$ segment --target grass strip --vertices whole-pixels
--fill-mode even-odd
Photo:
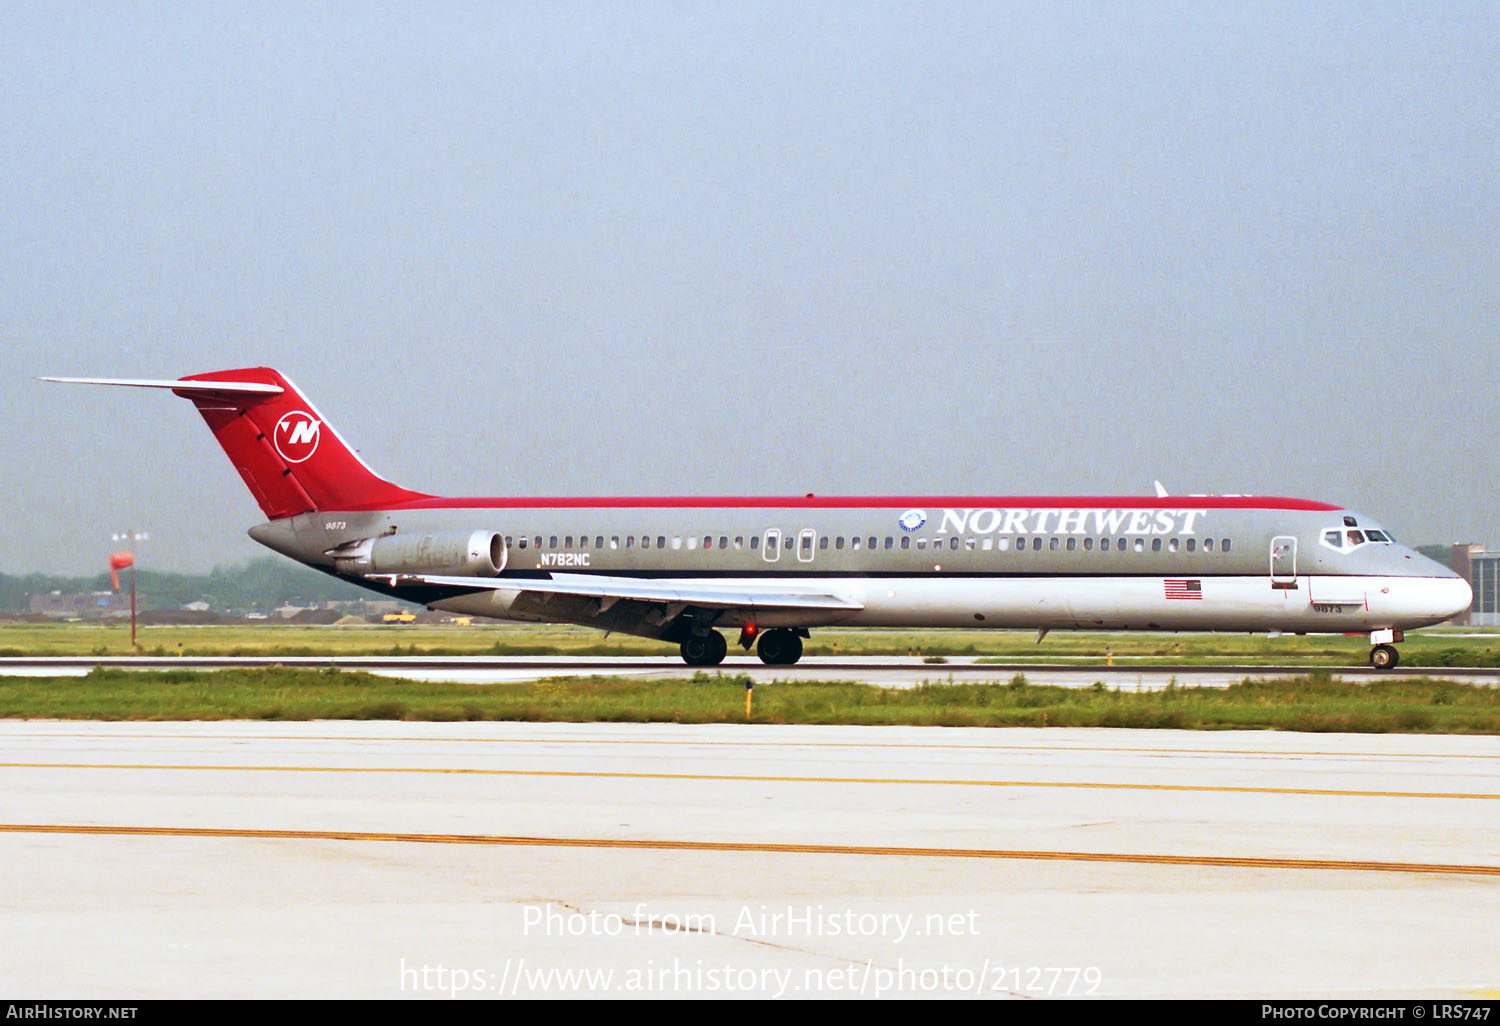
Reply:
[[[128,625],[0,623],[0,657],[153,655],[293,657],[298,656],[480,656],[603,656],[636,655],[677,658],[676,645],[565,625],[482,624],[466,626],[325,626],[288,624],[142,627],[137,650],[130,647]],[[1142,659],[1189,664],[1303,665],[1336,667],[1365,665],[1370,645],[1364,636],[1321,635],[1268,637],[1264,635],[1054,631],[1039,645],[1034,632],[1001,630],[920,630],[832,628],[815,631],[804,652],[812,656],[864,656],[977,657],[1003,661],[1074,659],[1089,662]],[[1500,667],[1500,636],[1474,630],[1413,631],[1401,647],[1401,663],[1407,667]]]
[[[743,723],[747,676],[699,673],[688,679],[574,678],[486,685],[416,682],[357,672],[272,667],[215,671],[134,671],[100,668],[83,677],[0,678],[0,717],[99,720],[278,720],[529,721]],[[1021,674],[1008,683],[931,683],[899,690],[852,682],[780,682],[756,686],[751,722],[785,724],[1171,728],[1176,729],[1270,729],[1319,732],[1500,734],[1500,689],[1425,678],[1348,682],[1317,673],[1290,680],[1247,680],[1222,688],[1168,686],[1156,691],[1122,692],[1098,683],[1085,689],[1031,684]]]

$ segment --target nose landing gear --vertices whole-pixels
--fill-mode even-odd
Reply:
[[[1392,629],[1371,631],[1370,638],[1372,646],[1369,658],[1371,666],[1377,670],[1392,670],[1399,664],[1399,655],[1394,643],[1404,640],[1403,632]]]

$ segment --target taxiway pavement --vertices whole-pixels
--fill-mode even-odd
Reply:
[[[1500,988],[1500,749],[1492,737],[1091,730],[391,722],[189,723],[0,722],[0,989],[41,998],[223,997],[838,996],[1493,997]]]

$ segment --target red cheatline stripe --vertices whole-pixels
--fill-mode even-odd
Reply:
[[[1326,503],[1289,497],[1243,497],[1033,496],[768,496],[564,497],[431,497],[392,503],[392,509],[475,508],[547,509],[552,508],[796,508],[811,509],[998,508],[1227,509],[1333,511],[1342,508]]]

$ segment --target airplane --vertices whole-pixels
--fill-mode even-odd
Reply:
[[[268,519],[248,532],[256,541],[291,559],[373,591],[453,613],[516,621],[569,623],[676,643],[688,666],[718,666],[729,651],[723,630],[738,631],[737,644],[771,666],[795,665],[811,630],[824,627],[985,628],[1066,629],[1368,634],[1373,668],[1393,669],[1405,631],[1442,622],[1467,609],[1473,596],[1464,578],[1398,543],[1391,533],[1363,514],[1331,504],[1296,498],[1167,494],[1159,484],[1153,497],[1039,496],[492,498],[440,497],[400,487],[373,472],[290,380],[272,368],[256,367],[195,374],[173,380],[44,377],[47,381],[166,389],[194,403]]]

